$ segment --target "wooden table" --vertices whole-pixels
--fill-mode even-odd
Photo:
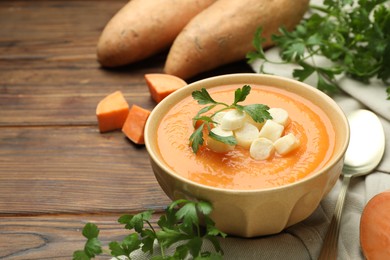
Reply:
[[[145,147],[134,145],[119,131],[102,134],[98,131],[95,110],[100,99],[117,90],[121,90],[129,103],[152,109],[155,105],[149,94],[143,74],[162,72],[166,53],[160,54],[142,62],[118,69],[107,70],[100,67],[96,60],[95,49],[98,38],[105,24],[127,1],[99,0],[71,0],[55,1],[1,0],[0,5],[0,259],[71,259],[74,250],[81,249],[85,241],[81,234],[81,230],[85,223],[92,221],[100,227],[103,241],[119,240],[124,233],[122,226],[116,223],[117,218],[123,213],[135,213],[148,209],[154,209],[158,215],[170,201],[160,188],[152,172]],[[244,60],[192,78],[189,82],[210,76],[238,72],[252,72]]]

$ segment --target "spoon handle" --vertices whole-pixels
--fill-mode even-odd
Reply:
[[[351,175],[343,175],[343,178],[341,190],[339,194],[335,209],[329,228],[325,237],[324,242],[318,260],[336,260],[337,258],[338,241],[340,226],[341,216],[343,209],[346,193],[351,179]]]

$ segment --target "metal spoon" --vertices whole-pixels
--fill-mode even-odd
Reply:
[[[350,181],[352,177],[364,175],[370,173],[379,163],[382,159],[385,147],[385,139],[383,127],[378,117],[373,113],[367,110],[357,110],[348,115],[348,119],[350,127],[350,141],[346,152],[342,175],[343,177],[341,190],[338,198],[333,216],[320,253],[319,260],[332,260],[337,258],[337,251],[339,232],[340,221],[346,194]]]

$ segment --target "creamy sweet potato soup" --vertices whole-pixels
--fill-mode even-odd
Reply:
[[[298,138],[300,143],[299,147],[287,155],[281,156],[275,154],[266,160],[255,160],[250,157],[248,150],[236,145],[235,150],[224,153],[215,153],[203,145],[195,155],[189,144],[189,138],[194,130],[192,119],[202,107],[190,96],[186,98],[173,107],[162,119],[157,131],[157,139],[160,154],[167,165],[178,174],[193,181],[206,185],[227,189],[246,190],[265,188],[280,186],[292,183],[305,177],[324,166],[333,153],[335,142],[335,133],[332,125],[328,117],[321,109],[311,102],[291,92],[273,87],[252,84],[250,93],[242,104],[264,104],[270,107],[284,108],[289,114],[289,121],[284,130],[284,134],[292,133]],[[231,104],[234,97],[234,91],[243,85],[229,85],[207,89],[211,96],[216,100]]]

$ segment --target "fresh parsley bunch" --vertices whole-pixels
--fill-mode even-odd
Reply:
[[[222,102],[218,102],[213,99],[205,88],[193,92],[192,97],[201,105],[207,105],[200,110],[193,119],[194,124],[198,121],[203,122],[195,130],[190,137],[190,142],[193,152],[196,153],[204,142],[203,133],[204,128],[207,127],[208,133],[210,137],[224,143],[231,145],[238,144],[234,136],[226,137],[219,136],[210,131],[211,127],[215,123],[213,120],[213,116],[218,113],[225,110],[236,109],[240,111],[245,112],[256,122],[262,122],[267,119],[273,119],[268,111],[269,107],[263,104],[241,105],[237,103],[244,101],[250,93],[251,89],[250,85],[244,85],[243,87],[235,90],[233,103],[230,105]],[[219,105],[223,107],[212,114],[213,115],[203,115]]]
[[[215,260],[222,259],[223,251],[217,237],[226,237],[226,234],[218,230],[209,215],[212,211],[212,207],[210,203],[203,201],[195,202],[183,199],[172,202],[167,208],[164,215],[161,216],[158,222],[159,230],[155,230],[150,222],[153,212],[149,210],[135,215],[123,215],[118,220],[119,223],[125,225],[125,228],[134,232],[127,236],[120,242],[114,241],[109,243],[109,253],[117,259],[131,259],[130,253],[141,250],[153,260],[179,260],[188,258],[200,260]],[[76,250],[73,255],[73,260],[89,260],[103,253],[102,242],[98,239],[99,229],[94,223],[87,223],[84,227],[82,233],[87,240],[83,250]],[[202,251],[202,246],[205,240],[209,240],[214,247],[216,252]],[[155,243],[159,246],[161,254],[157,256],[153,256]],[[165,250],[176,245],[173,255],[167,255]],[[203,221],[205,228],[201,228],[200,223],[201,219]]]
[[[294,31],[290,32],[281,27],[278,35],[272,35],[272,41],[281,49],[280,56],[284,63],[296,63],[300,68],[293,70],[293,78],[303,81],[315,72],[318,77],[317,88],[329,94],[337,92],[338,88],[335,76],[343,73],[362,82],[367,82],[374,77],[381,79],[386,84],[390,84],[390,8],[384,4],[387,0],[324,0],[324,6],[310,6],[315,11],[308,18],[304,18]],[[264,64],[268,62],[272,63],[264,54],[262,43],[266,40],[261,37],[263,29],[259,28],[256,33],[253,41],[256,51],[247,53],[247,57],[249,64],[258,59],[265,61],[259,70],[264,73]],[[323,57],[331,61],[332,65],[325,67],[318,66],[312,58],[316,56]],[[387,87],[387,99],[390,99],[390,87]]]

